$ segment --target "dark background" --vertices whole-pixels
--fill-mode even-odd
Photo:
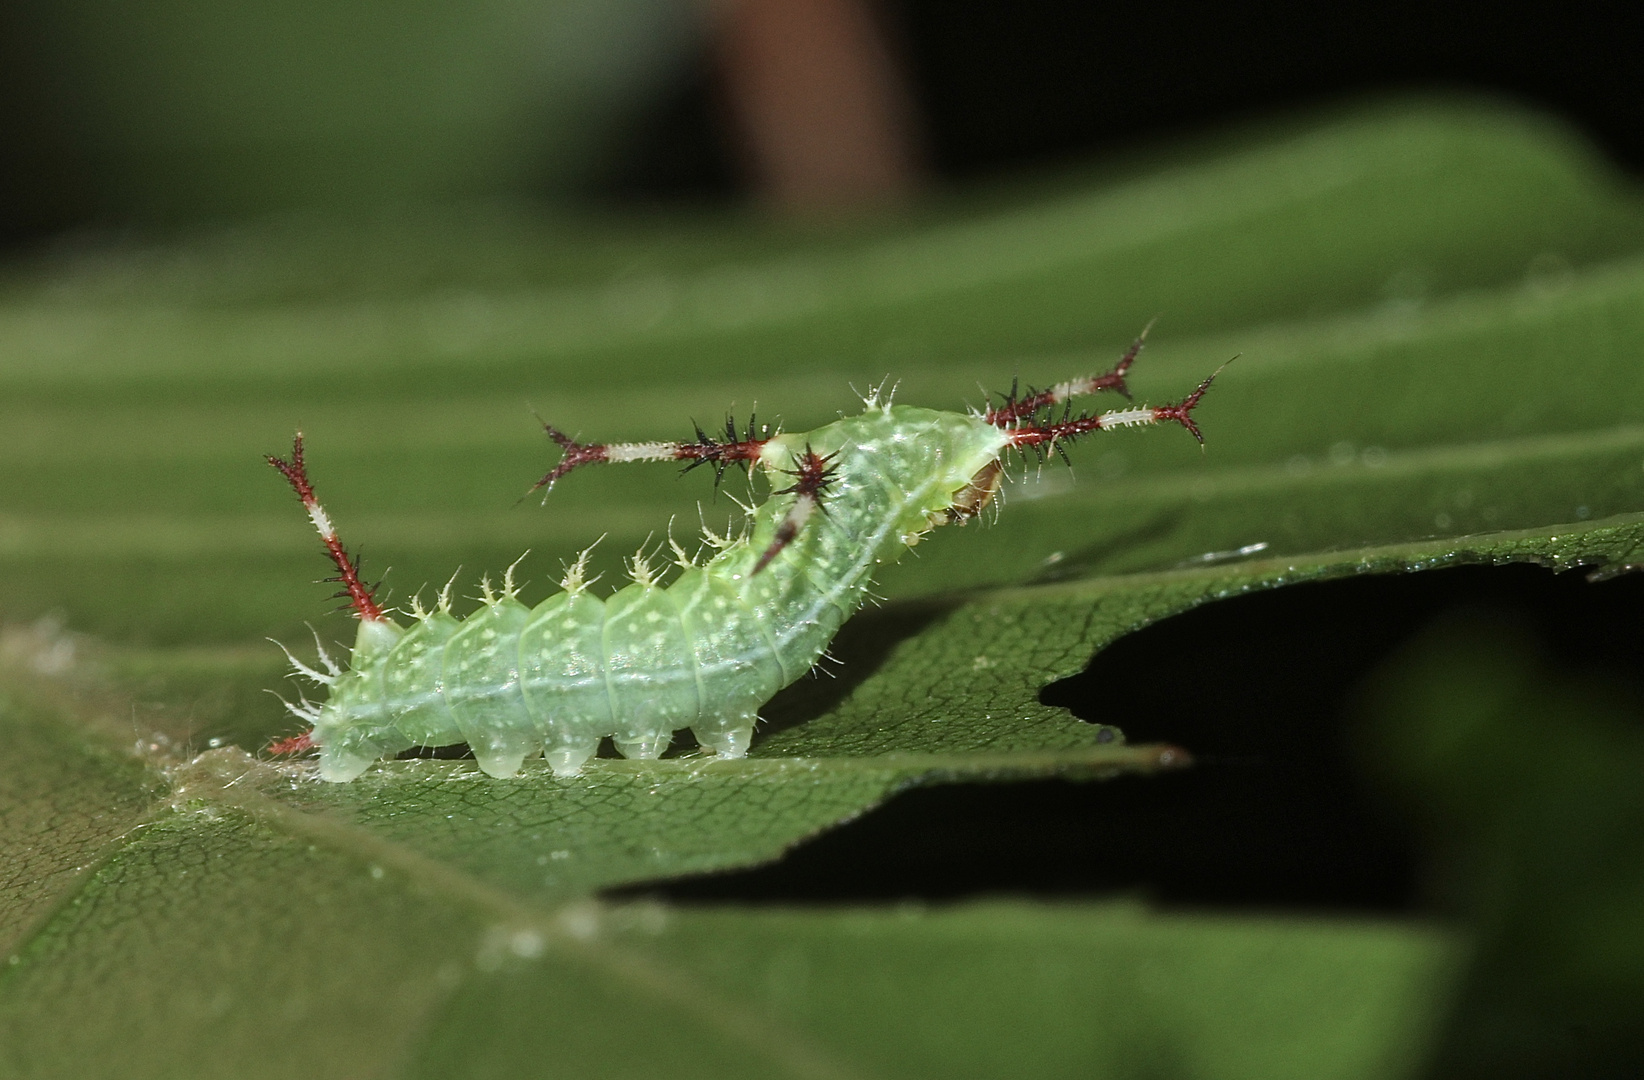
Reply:
[[[1268,114],[1377,93],[1438,90],[1487,93],[1560,114],[1635,175],[1644,166],[1644,85],[1639,77],[1637,19],[1621,4],[1593,0],[1535,5],[1393,2],[1250,6],[1209,3],[1094,4],[1072,0],[891,0],[880,8],[920,112],[924,162],[939,184],[1082,159]],[[40,57],[23,19],[8,5],[0,5],[0,253],[72,228],[144,224],[110,219],[100,210],[110,177],[99,177],[62,123],[64,87]],[[655,100],[589,195],[604,203],[733,201],[743,196],[707,53]]]

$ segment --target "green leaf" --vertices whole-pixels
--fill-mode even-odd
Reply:
[[[1184,749],[1134,745],[1039,702],[1039,691],[1130,630],[1228,595],[1330,577],[1514,560],[1618,570],[1644,561],[1644,273],[1638,205],[1557,131],[1510,114],[1441,104],[1363,111],[1051,187],[1005,191],[823,236],[733,222],[585,226],[433,221],[372,234],[259,231],[74,259],[15,274],[0,302],[0,419],[11,449],[0,465],[0,610],[34,623],[0,642],[1,717],[15,768],[4,784],[7,967],[0,975],[0,1062],[17,1075],[911,1075],[1387,1076],[1420,1062],[1465,947],[1455,934],[1420,924],[1165,915],[1106,905],[975,904],[944,910],[700,911],[601,903],[599,889],[762,861],[912,785],[954,780],[1097,778],[1185,765]],[[900,400],[958,407],[976,388],[1099,370],[1158,311],[1165,312],[1132,385],[1153,401],[1177,397],[1237,351],[1200,412],[1206,452],[1180,432],[1118,432],[1013,481],[996,522],[937,533],[881,582],[891,602],[852,621],[836,643],[839,678],[801,681],[775,700],[749,760],[596,761],[583,778],[490,780],[465,761],[386,761],[346,786],[253,755],[292,725],[272,698],[284,663],[265,633],[299,646],[326,590],[308,584],[323,564],[289,495],[260,462],[303,425],[317,484],[339,525],[405,593],[467,565],[466,587],[533,545],[536,576],[605,532],[604,569],[676,514],[693,530],[705,487],[642,468],[577,474],[543,507],[513,504],[549,460],[523,402],[587,436],[662,438],[756,402],[800,431],[853,404],[847,383],[901,376]]]

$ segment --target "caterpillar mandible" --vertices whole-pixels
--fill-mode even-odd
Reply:
[[[658,758],[678,730],[690,728],[701,747],[730,759],[747,754],[759,707],[816,663],[837,631],[865,600],[876,567],[895,560],[934,527],[978,515],[998,491],[1006,452],[1032,450],[1042,456],[1094,431],[1175,421],[1204,442],[1192,415],[1220,368],[1177,404],[1074,414],[1069,399],[1110,390],[1129,397],[1124,378],[1144,342],[1145,330],[1110,372],[1019,395],[1015,390],[996,407],[961,413],[895,405],[870,393],[861,412],[805,433],[738,432],[730,421],[723,439],[697,431],[694,441],[585,445],[544,424],[563,457],[531,490],[548,489],[572,470],[598,463],[678,461],[722,471],[737,464],[789,482],[752,510],[741,537],[708,535],[716,553],[700,565],[673,544],[682,572],[665,586],[642,551],[629,562],[631,583],[603,599],[589,594],[586,550],[567,570],[558,593],[530,609],[518,600],[511,567],[499,594],[486,585],[483,608],[463,620],[451,615],[448,586],[431,611],[413,600],[404,627],[379,605],[313,491],[297,433],[290,459],[267,458],[289,481],[318,530],[359,626],[346,670],[320,651],[324,671],[291,660],[299,673],[329,687],[328,700],[289,706],[312,729],[271,747],[280,754],[318,746],[320,778],[341,783],[358,777],[372,762],[414,747],[468,743],[481,769],[495,777],[514,776],[527,756],[542,752],[556,776],[576,776],[607,735],[627,758]]]

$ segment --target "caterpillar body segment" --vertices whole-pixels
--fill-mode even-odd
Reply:
[[[575,776],[608,735],[625,757],[658,758],[678,731],[690,728],[701,747],[732,759],[747,753],[759,707],[815,664],[841,626],[865,601],[877,567],[896,560],[935,526],[968,519],[989,503],[1002,477],[1001,457],[1016,447],[1043,452],[1099,428],[1172,420],[1189,427],[1203,387],[1180,405],[1050,420],[1039,403],[1026,412],[1018,403],[975,415],[868,402],[865,411],[810,432],[714,441],[700,433],[694,442],[583,445],[549,428],[565,456],[537,486],[550,486],[579,465],[647,460],[744,465],[790,483],[752,510],[743,536],[711,538],[718,552],[699,566],[681,557],[682,572],[664,586],[641,551],[630,564],[631,583],[604,599],[591,594],[583,575],[587,553],[568,570],[559,593],[530,608],[518,600],[511,575],[474,615],[458,620],[443,597],[433,611],[415,609],[404,626],[378,608],[317,502],[304,470],[300,434],[290,462],[271,458],[310,509],[360,622],[347,671],[312,674],[330,686],[326,702],[293,709],[313,723],[306,741],[319,748],[322,779],[350,781],[375,761],[414,747],[468,743],[483,771],[499,778],[515,775],[526,757],[541,753],[557,776]],[[1096,390],[1123,388],[1116,378],[1084,380]]]

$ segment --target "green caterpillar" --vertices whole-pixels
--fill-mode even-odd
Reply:
[[[290,459],[268,458],[296,490],[318,530],[360,625],[346,671],[321,652],[324,672],[293,661],[299,672],[330,687],[327,701],[291,706],[312,730],[274,745],[277,753],[320,747],[319,776],[338,783],[358,777],[372,762],[414,747],[468,743],[481,769],[495,777],[514,776],[527,756],[542,752],[556,776],[575,776],[607,735],[626,757],[658,758],[678,730],[690,728],[700,746],[728,759],[747,753],[759,707],[814,665],[841,626],[862,605],[878,566],[893,561],[937,525],[968,520],[989,504],[1002,479],[1004,454],[1015,449],[1046,453],[1092,431],[1175,421],[1203,440],[1191,416],[1215,374],[1176,405],[1075,415],[1065,401],[1109,389],[1129,396],[1123,378],[1143,343],[1139,337],[1111,372],[1005,400],[984,412],[959,413],[892,405],[871,394],[862,413],[805,433],[739,435],[730,422],[723,440],[702,433],[682,443],[582,444],[545,425],[564,457],[532,490],[549,487],[574,468],[597,463],[674,460],[723,470],[734,464],[793,480],[753,510],[741,537],[709,537],[718,551],[699,565],[673,544],[682,572],[664,586],[642,551],[630,562],[631,583],[603,600],[588,593],[586,550],[568,569],[560,592],[530,609],[518,600],[510,569],[499,595],[487,588],[483,608],[462,621],[451,615],[447,591],[431,612],[415,602],[403,627],[378,605],[317,499],[307,475],[300,432]]]

